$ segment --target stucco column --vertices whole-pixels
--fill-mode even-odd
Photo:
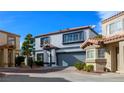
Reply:
[[[105,56],[106,62],[106,66],[105,67],[110,70],[111,70],[111,51],[112,47],[111,49],[110,45],[107,45],[106,47]]]
[[[47,62],[47,51],[45,50],[43,51],[44,55],[44,62]]]
[[[124,41],[120,41],[122,42],[119,42],[119,67],[118,72],[123,73],[124,73]]]
[[[111,47],[111,71],[114,72],[116,71],[116,47]]]
[[[44,63],[49,62],[49,60],[47,50],[44,50],[43,53],[44,57],[43,55],[44,59]],[[46,64],[43,66],[48,66]]]
[[[95,55],[95,59],[98,59],[98,49],[96,47],[94,51],[95,53],[94,57]]]
[[[12,59],[11,63],[12,61],[12,66],[15,67],[15,59],[16,55],[15,54],[15,50],[12,50]]]
[[[56,52],[55,49],[52,49],[51,52],[52,62],[56,62],[55,63],[54,65],[51,66],[56,66],[57,64],[56,56]]]
[[[4,49],[3,52],[3,57],[4,67],[8,67],[8,49]]]

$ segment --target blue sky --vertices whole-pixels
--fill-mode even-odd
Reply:
[[[110,16],[116,12],[105,12],[87,11],[38,11],[22,12],[24,11],[18,12],[19,11],[11,12],[13,11],[7,12],[1,11],[0,14],[0,29],[11,32],[17,34],[21,35],[21,43],[22,43],[25,36],[26,35],[29,33],[33,34],[33,36],[41,34],[43,34],[56,31],[68,28],[81,26],[92,25],[96,25],[96,29],[95,27],[96,32],[100,33],[101,29],[100,28],[100,22],[101,20]]]

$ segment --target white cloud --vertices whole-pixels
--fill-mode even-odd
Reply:
[[[113,15],[117,14],[117,13],[121,11],[99,11],[98,13],[97,11],[99,18],[103,20],[112,16]]]

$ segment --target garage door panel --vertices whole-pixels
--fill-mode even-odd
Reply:
[[[83,52],[79,53],[65,53],[57,54],[57,57],[58,61],[57,59],[58,63],[58,66],[71,66],[75,64],[76,62],[85,60],[85,53],[81,53]]]

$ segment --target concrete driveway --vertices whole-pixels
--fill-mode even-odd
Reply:
[[[76,69],[72,67],[68,67],[70,68],[66,68],[61,70],[60,69],[58,70],[54,70],[50,72],[49,70],[49,72],[41,73],[40,72],[36,73],[37,70],[36,69],[35,73],[31,73],[31,71],[34,71],[32,70],[31,69],[30,73],[26,73],[22,71],[23,72],[14,73],[16,72],[10,72],[12,71],[8,72],[7,71],[5,72],[3,71],[1,72],[6,74],[6,76],[5,77],[1,77],[0,80],[0,81],[7,82],[123,82],[124,80],[124,74],[110,73],[104,73],[100,74],[96,73],[88,73],[80,72],[76,71]],[[46,69],[47,70],[50,68]]]

